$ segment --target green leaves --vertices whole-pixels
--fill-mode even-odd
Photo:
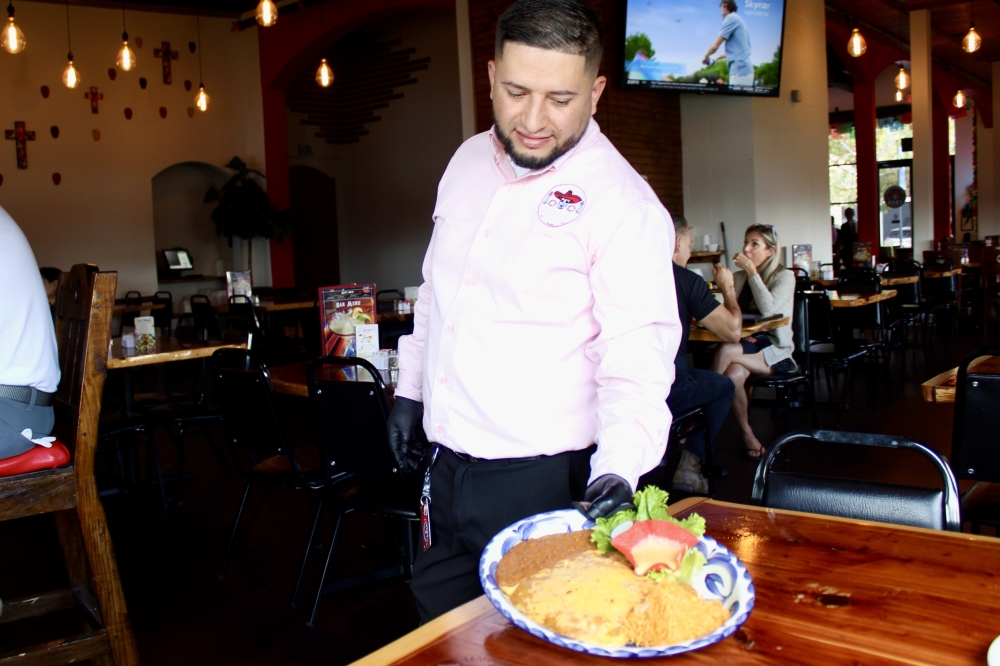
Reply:
[[[211,215],[218,234],[228,238],[229,244],[232,248],[234,236],[247,240],[257,236],[268,238],[282,238],[284,233],[289,230],[295,220],[294,210],[288,209],[281,211],[272,205],[268,195],[254,177],[264,177],[261,172],[249,168],[245,162],[238,157],[233,157],[226,166],[237,172],[220,188],[212,185],[206,193],[204,199],[206,203],[218,202]]]
[[[598,518],[596,521],[596,526],[592,532],[591,541],[596,544],[600,553],[606,554],[615,548],[611,545],[612,531],[618,526],[626,522],[634,522],[636,519],[636,510],[621,510],[609,517],[605,518]]]

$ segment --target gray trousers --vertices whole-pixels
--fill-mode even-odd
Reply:
[[[52,406],[43,407],[36,405],[32,405],[0,397],[0,459],[12,457],[30,450],[36,444],[19,434],[26,428],[30,428],[35,438],[49,435],[54,425],[54,411]]]

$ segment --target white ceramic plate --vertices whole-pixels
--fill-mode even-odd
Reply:
[[[652,647],[627,646],[619,648],[610,648],[569,638],[536,623],[525,616],[511,604],[496,582],[496,570],[500,559],[518,542],[555,534],[590,529],[595,525],[576,510],[567,509],[537,515],[521,520],[498,533],[486,547],[480,560],[479,575],[486,595],[497,610],[517,627],[559,646],[597,656],[624,658],[634,658],[668,656],[702,648],[732,635],[747,619],[754,605],[755,591],[750,575],[745,566],[734,554],[710,537],[702,536],[697,546],[708,561],[692,586],[703,599],[720,600],[731,615],[723,625],[710,634],[694,640],[676,644]]]

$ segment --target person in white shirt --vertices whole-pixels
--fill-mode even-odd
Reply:
[[[425,549],[417,556],[411,586],[422,619],[426,621],[482,594],[476,569],[484,546],[502,528],[529,515],[576,505],[591,518],[603,517],[629,505],[639,477],[661,461],[672,417],[665,402],[674,378],[674,361],[681,335],[671,259],[674,241],[670,217],[650,187],[621,156],[591,118],[607,80],[597,74],[601,56],[600,26],[591,9],[576,0],[517,0],[498,21],[495,61],[489,63],[495,126],[459,147],[441,180],[411,336],[401,337],[395,407],[389,419],[389,440],[403,469],[420,469],[423,432],[435,446],[426,474],[422,504],[433,509],[424,525]]]
[[[31,248],[21,229],[5,210],[0,207],[0,459],[9,458],[30,450],[35,444],[21,433],[30,428],[33,440],[48,435],[54,424],[53,402],[60,379],[60,372],[54,327],[46,290]]]

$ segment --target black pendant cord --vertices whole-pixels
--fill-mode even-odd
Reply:
[[[70,16],[69,13],[69,5],[68,1],[66,6],[67,26],[68,50],[68,60],[71,61],[73,60],[73,56],[71,42]]]
[[[125,4],[123,0],[122,5],[123,27],[123,32],[122,37],[123,41],[128,42],[128,35],[126,27],[125,8]]]
[[[202,60],[200,30],[200,14],[196,14],[197,45],[199,66],[199,88],[203,88]]]

